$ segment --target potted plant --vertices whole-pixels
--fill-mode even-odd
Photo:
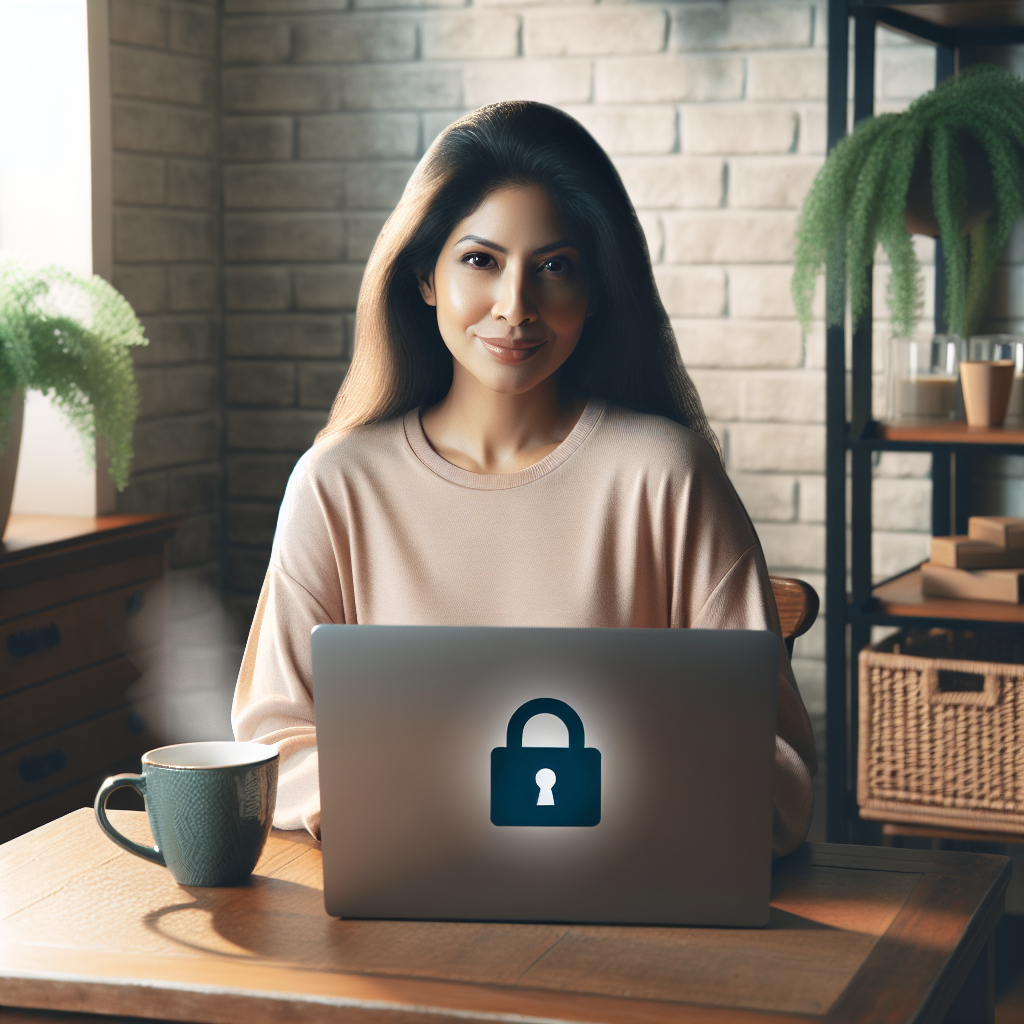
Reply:
[[[111,477],[119,491],[126,487],[132,455],[132,434],[137,412],[137,393],[130,348],[147,343],[142,327],[127,301],[108,283],[96,276],[86,279],[57,267],[34,268],[17,259],[0,259],[0,536],[8,520],[16,469],[25,389],[48,393],[80,434],[87,459],[92,457],[97,436],[104,439]]]
[[[968,337],[982,316],[994,266],[1024,208],[1024,80],[996,67],[975,67],[949,79],[915,101],[905,112],[868,118],[833,149],[804,202],[798,234],[792,290],[797,312],[806,330],[811,318],[811,299],[817,277],[826,263],[844,269],[852,318],[856,327],[867,309],[869,269],[879,243],[888,255],[891,271],[887,298],[894,335],[907,336],[913,331],[922,305],[923,283],[911,236],[912,232],[942,237],[946,279],[944,311],[948,333]],[[842,323],[842,303],[833,300],[825,311],[829,325]]]

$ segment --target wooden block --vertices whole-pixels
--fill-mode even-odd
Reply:
[[[1016,604],[1024,603],[1024,569],[998,569],[976,570],[955,569],[926,562],[921,567],[922,592],[925,596],[932,597],[992,601]]]
[[[969,538],[982,541],[1004,548],[1024,549],[1024,518],[984,516],[969,517]]]
[[[1024,548],[1007,548],[983,541],[964,536],[949,536],[947,537],[932,537],[931,542],[931,564],[950,568],[969,569],[1024,568]]]

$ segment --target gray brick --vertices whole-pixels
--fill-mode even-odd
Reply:
[[[226,585],[233,590],[247,591],[255,594],[260,592],[269,561],[270,551],[269,547],[265,549],[228,549],[226,561]]]
[[[136,374],[140,403],[140,421],[183,414],[216,411],[219,404],[219,384],[217,368],[211,365],[172,367],[140,368]]]
[[[503,12],[483,12],[469,10],[456,13],[427,16],[422,23],[422,57],[429,60],[449,60],[515,57],[519,51],[520,18],[515,14]]]
[[[115,202],[142,205],[162,205],[166,199],[166,167],[164,158],[118,154],[114,154],[112,167],[113,197]]]
[[[421,117],[422,123],[422,151],[425,152],[443,130],[463,116],[468,111],[462,110],[445,110],[443,111],[431,111],[423,113]]]
[[[593,69],[592,61],[584,59],[516,59],[506,61],[468,62],[464,68],[464,103],[471,108],[507,99],[535,100],[552,104],[585,103],[591,100]]]
[[[349,209],[368,209],[391,210],[397,203],[416,165],[413,161],[391,162],[378,161],[374,162],[353,162],[346,166],[346,204]]]
[[[230,209],[333,209],[341,207],[344,193],[342,167],[332,163],[291,163],[227,165],[224,169],[224,206]]]
[[[167,203],[171,206],[210,209],[216,205],[215,165],[209,161],[185,160],[169,160],[167,167],[168,182],[167,195]]]
[[[222,59],[225,64],[273,64],[287,62],[291,52],[291,35],[289,25],[282,21],[272,21],[262,18],[248,19],[226,19],[223,26],[222,39]]]
[[[215,117],[211,112],[188,110],[157,104],[133,101],[115,100],[112,106],[112,132],[114,149],[135,152],[163,153],[180,157],[193,156],[213,156],[215,151]]]
[[[291,283],[288,269],[281,267],[228,267],[225,271],[225,308],[234,311],[265,310],[285,310],[291,306]]]
[[[682,147],[685,152],[695,154],[740,154],[785,153],[795,150],[798,137],[798,112],[788,106],[743,103],[726,104],[690,105],[681,110],[681,127]]]
[[[218,28],[216,12],[192,5],[176,4],[172,9],[171,32],[171,49],[177,52],[208,58],[215,58],[217,50]]]
[[[214,224],[210,216],[197,214],[121,208],[114,211],[114,259],[121,262],[142,261],[162,261],[179,262],[215,259],[217,255]]]
[[[348,261],[364,262],[368,259],[373,247],[386,220],[386,214],[354,214],[346,218],[347,224],[347,257]]]
[[[114,266],[113,286],[129,301],[137,315],[163,312],[167,307],[167,285],[165,267],[137,266],[119,264]]]
[[[303,159],[341,159],[414,157],[418,154],[419,136],[419,118],[416,114],[394,113],[364,114],[357,113],[302,116],[299,122],[299,156]]]
[[[213,461],[218,457],[220,448],[220,432],[218,418],[212,415],[196,415],[141,421],[136,424],[134,439],[135,456],[132,467],[137,471],[141,471]]]
[[[219,298],[220,275],[216,267],[207,265],[189,266],[176,265],[167,268],[169,307],[172,311],[189,312],[216,310]]]
[[[154,472],[131,472],[128,488],[116,495],[116,508],[119,513],[126,514],[152,513],[170,511],[173,507],[168,471],[159,470]]]
[[[222,473],[219,463],[172,471],[168,475],[174,509],[192,514],[214,512],[219,508]]]
[[[316,261],[336,261],[341,259],[344,249],[344,220],[340,214],[267,213],[257,214],[232,213],[224,217],[224,254],[226,259],[233,261],[258,262],[283,260]]]
[[[736,208],[799,209],[822,163],[821,159],[788,155],[776,157],[736,158],[729,161],[729,205]]]
[[[311,408],[329,409],[332,405],[349,366],[348,361],[332,361],[330,362],[303,362],[298,364],[299,384],[299,403],[302,407]]]
[[[169,39],[170,11],[165,3],[146,2],[148,0],[111,0],[109,17],[110,21],[110,35],[113,42],[134,44],[162,49],[167,47]]]
[[[235,406],[290,407],[296,403],[296,372],[294,363],[257,360],[229,361],[225,365],[225,396],[228,403]]]
[[[216,359],[217,347],[212,320],[207,317],[180,317],[143,317],[142,322],[149,341],[148,347],[133,349],[133,360],[137,366],[167,365]]]
[[[232,502],[227,503],[225,514],[228,543],[252,546],[267,546],[272,543],[277,522],[278,506],[272,503]]]
[[[661,54],[638,57],[611,58],[597,62],[595,70],[595,100],[600,103],[650,103],[739,99],[743,96],[744,66],[742,57],[730,55],[695,56],[672,54]]]
[[[671,208],[717,208],[721,205],[724,189],[724,162],[717,158],[695,158],[673,155],[649,157],[618,158],[616,166],[633,203],[638,207]]]
[[[690,264],[730,262],[757,263],[787,263],[791,261],[795,245],[796,215],[791,212],[756,212],[742,213],[724,210],[664,214],[663,219],[666,229],[666,258],[669,262]]]
[[[296,460],[295,456],[276,454],[229,454],[226,459],[227,495],[232,498],[281,499]]]
[[[608,6],[585,10],[566,8],[527,11],[524,16],[523,37],[523,52],[528,56],[569,56],[650,53],[664,50],[668,18],[663,10],[645,6]]]
[[[342,94],[341,71],[333,68],[312,68],[281,67],[277,68],[248,68],[228,69],[223,72],[223,107],[226,112],[278,113],[295,113],[336,110],[340,107]]]
[[[171,569],[180,569],[215,561],[219,558],[220,536],[220,527],[219,516],[191,516],[178,527],[169,547],[169,564]]]
[[[574,106],[566,109],[581,122],[608,153],[618,154],[668,153],[677,147],[676,111],[671,107],[663,105],[623,106]]]
[[[301,452],[309,448],[318,432],[326,424],[327,412],[299,409],[253,411],[227,410],[227,446],[233,450],[292,451]]]
[[[226,14],[249,14],[278,13],[283,14],[347,10],[350,6],[349,0],[225,0],[224,10]]]
[[[293,123],[291,117],[226,117],[222,123],[222,141],[225,160],[291,160],[293,148]]]
[[[346,67],[342,69],[344,107],[350,110],[383,110],[400,109],[423,110],[460,107],[462,103],[462,83],[460,70],[454,68],[412,64],[403,67],[399,75],[394,67],[375,65]]]
[[[329,266],[301,266],[294,269],[296,303],[298,308],[310,310],[355,309],[364,267],[360,265],[337,264]]]
[[[114,95],[196,106],[210,106],[214,98],[214,77],[212,65],[193,58],[124,46],[116,45],[111,47],[111,90]]]
[[[671,42],[674,49],[689,50],[730,49],[761,49],[805,47],[811,45],[811,4],[793,7],[762,4],[737,5],[686,4],[677,8],[674,13]]]
[[[232,315],[226,316],[225,337],[225,351],[228,356],[233,357],[344,358],[347,354],[343,318],[336,315],[294,313],[290,314]]]
[[[414,20],[404,17],[346,14],[337,16],[308,18],[294,23],[294,58],[297,63],[326,63],[410,60],[416,56],[416,26]]]

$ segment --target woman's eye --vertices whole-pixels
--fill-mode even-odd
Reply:
[[[494,258],[487,254],[477,253],[473,253],[466,256],[463,261],[474,267],[481,268],[488,268],[495,265]]]
[[[545,262],[542,266],[542,270],[553,273],[565,273],[571,269],[571,264],[565,257],[555,257]]]

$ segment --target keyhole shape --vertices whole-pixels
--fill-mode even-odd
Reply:
[[[548,768],[542,768],[537,773],[535,777],[535,781],[540,790],[537,802],[537,806],[548,805],[554,805],[555,802],[552,790],[557,778],[556,773],[552,770]]]

